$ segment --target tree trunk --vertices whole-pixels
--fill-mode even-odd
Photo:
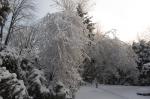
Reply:
[[[10,38],[11,32],[12,34],[12,29],[14,22],[13,21],[13,17],[12,19],[11,24],[10,24],[7,36],[6,37],[4,44],[7,45],[8,45],[9,40]]]
[[[10,39],[10,33],[12,32],[8,32],[8,33],[5,40],[5,45],[8,45],[9,37]]]
[[[0,43],[2,44],[3,32],[3,26],[4,28],[3,24],[1,27],[0,38]]]

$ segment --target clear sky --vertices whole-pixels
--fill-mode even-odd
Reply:
[[[94,7],[91,12],[91,15],[95,18],[93,18],[95,22],[99,23],[102,27],[101,28],[105,31],[107,31],[113,28],[118,30],[118,32],[117,32],[120,39],[124,41],[131,41],[136,39],[137,37],[137,33],[140,33],[144,31],[148,28],[150,27],[150,0],[95,0],[96,5],[92,7]],[[39,13],[39,17],[40,17],[44,16],[47,12],[55,12],[54,7],[50,6],[52,4],[51,0],[37,0],[38,2],[38,7],[40,8]]]

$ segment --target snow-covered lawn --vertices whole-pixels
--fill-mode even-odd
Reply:
[[[140,96],[135,93],[142,91],[143,90],[145,90],[150,91],[150,87],[146,87],[130,86],[115,86],[103,85],[99,85],[99,88],[96,88],[91,86],[89,87],[90,86],[81,87],[77,94],[76,93],[76,98],[74,99],[150,99],[150,96]]]

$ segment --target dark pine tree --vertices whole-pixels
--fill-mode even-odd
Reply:
[[[139,84],[142,85],[150,85],[150,42],[147,42],[143,40],[140,40],[140,41],[136,43],[135,41],[132,45],[132,48],[136,54],[137,54],[138,58],[136,61],[138,66],[139,74],[140,72],[139,77]]]
[[[86,28],[89,32],[88,37],[92,40],[94,40],[94,35],[93,30],[95,29],[94,25],[96,24],[94,23],[93,23],[91,19],[93,18],[88,16],[88,12],[85,12],[83,9],[82,5],[80,4],[79,3],[77,7],[76,10],[77,8],[77,13],[83,20],[83,24],[87,25],[86,26]]]

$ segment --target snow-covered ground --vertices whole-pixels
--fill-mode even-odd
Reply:
[[[146,87],[130,86],[115,86],[103,85],[99,85],[99,88],[96,88],[91,86],[89,87],[90,86],[81,87],[77,94],[76,93],[76,98],[74,99],[150,99],[150,96],[140,96],[136,94],[137,92],[145,90],[150,91],[150,87]]]

